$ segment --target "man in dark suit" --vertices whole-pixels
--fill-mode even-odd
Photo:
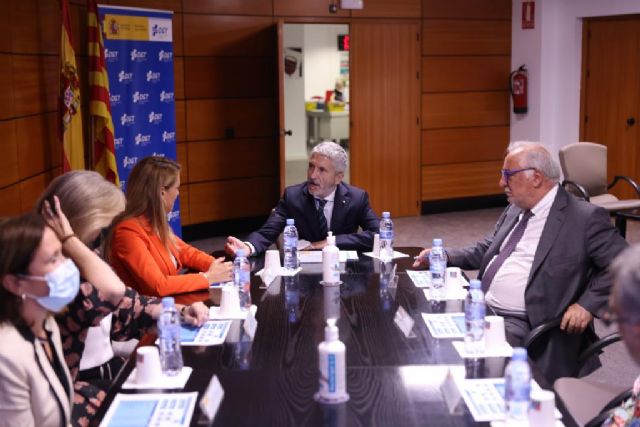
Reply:
[[[500,183],[508,197],[510,204],[499,220],[492,234],[475,245],[459,250],[447,249],[449,265],[458,266],[464,269],[478,269],[488,305],[496,313],[505,317],[505,325],[515,344],[520,344],[529,331],[543,323],[561,317],[560,328],[551,331],[539,346],[529,349],[530,355],[550,381],[562,376],[574,376],[578,374],[577,358],[580,352],[597,339],[592,324],[593,317],[605,307],[610,292],[611,278],[607,270],[610,263],[626,246],[626,241],[615,231],[605,210],[592,204],[575,198],[558,185],[560,174],[559,167],[542,144],[527,142],[518,142],[510,145],[504,161]],[[424,262],[425,249],[417,264]]]
[[[228,237],[225,250],[232,255],[238,249],[243,248],[247,254],[258,254],[266,250],[278,237],[284,228],[287,218],[293,218],[299,234],[299,238],[310,242],[308,249],[322,249],[326,244],[327,231],[332,231],[336,238],[336,244],[340,249],[351,250],[371,250],[373,243],[373,235],[379,231],[379,219],[370,207],[367,192],[342,182],[347,164],[347,154],[341,146],[333,142],[326,141],[315,146],[311,153],[306,182],[286,188],[282,197],[261,229],[249,235],[245,243],[232,236]],[[363,231],[358,231],[359,226]]]

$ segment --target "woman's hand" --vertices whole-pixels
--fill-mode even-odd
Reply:
[[[209,309],[206,305],[201,302],[196,302],[184,308],[184,321],[189,324],[193,326],[200,326],[206,322],[209,318]]]
[[[62,211],[58,197],[54,195],[53,198],[54,206],[53,208],[48,200],[45,199],[41,214],[45,222],[55,233],[57,237],[61,240],[68,236],[74,235],[73,230],[66,216]]]
[[[227,282],[232,280],[232,262],[224,262],[224,257],[214,259],[214,260],[210,266],[208,271],[204,273],[210,283],[220,283]]]

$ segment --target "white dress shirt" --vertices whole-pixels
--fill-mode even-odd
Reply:
[[[525,312],[525,300],[524,295],[538,244],[552,205],[555,199],[559,186],[554,186],[530,211],[534,214],[529,220],[523,235],[515,249],[498,270],[486,294],[486,303],[500,309],[523,313]],[[509,239],[514,227],[501,244],[501,250]],[[496,255],[487,266],[494,262]],[[518,220],[521,220],[523,215],[521,213]]]

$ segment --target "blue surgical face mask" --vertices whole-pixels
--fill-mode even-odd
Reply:
[[[45,281],[49,288],[49,295],[40,297],[29,294],[24,294],[35,300],[43,307],[52,312],[59,312],[75,298],[79,290],[80,278],[79,271],[71,259],[67,259],[52,271],[42,276],[34,276],[22,275],[22,277],[33,280]]]

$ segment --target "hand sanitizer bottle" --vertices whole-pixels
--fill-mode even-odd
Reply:
[[[324,284],[336,284],[340,282],[339,250],[335,245],[335,237],[330,230],[327,237],[327,244],[322,251],[323,273],[323,280]]]

